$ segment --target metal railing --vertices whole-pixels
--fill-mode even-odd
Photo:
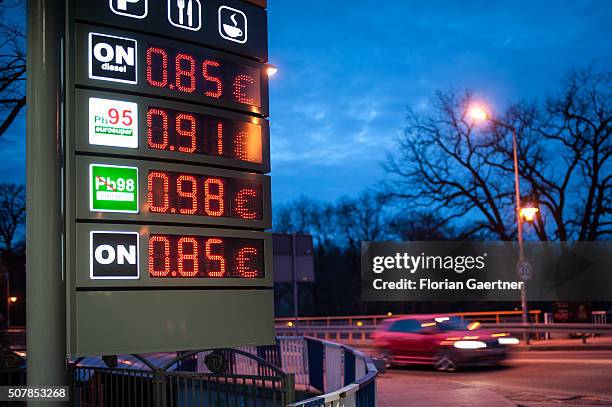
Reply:
[[[126,355],[103,357],[80,358],[70,362],[67,371],[69,379],[71,405],[82,407],[126,407],[131,406],[144,407],[207,406],[240,407],[244,406],[281,407],[332,406],[332,402],[342,402],[342,406],[375,407],[375,382],[377,371],[367,356],[346,346],[309,338],[294,338],[277,338],[276,345],[244,347],[236,349],[211,350],[184,352],[176,356],[172,354]],[[18,386],[26,384],[26,367],[0,370],[0,384]],[[296,402],[296,392],[308,400]],[[210,364],[213,355],[217,360]],[[23,405],[19,402],[8,405]]]
[[[315,317],[300,317],[296,320],[295,318],[291,317],[276,318],[276,325],[277,329],[283,327],[295,327],[296,324],[301,327],[306,326],[358,326],[364,325],[377,326],[386,319],[393,317],[400,317],[404,314],[390,314],[372,315],[333,316]],[[445,315],[458,316],[464,320],[468,321],[491,322],[499,323],[504,322],[516,322],[521,321],[522,315],[520,310],[515,311],[484,311],[466,312],[442,313]],[[529,310],[530,320],[537,323],[542,320],[542,310]]]
[[[376,379],[378,372],[370,358],[366,355],[347,346],[322,340],[307,338],[281,338],[285,343],[302,346],[302,359],[292,359],[298,363],[291,366],[286,366],[285,371],[295,373],[296,384],[301,385],[312,391],[318,391],[323,394],[316,395],[305,400],[290,403],[287,407],[372,407],[376,405]]]
[[[306,336],[319,339],[338,342],[353,346],[368,346],[372,344],[373,334],[384,319],[391,318],[388,316],[365,316],[309,318],[300,319],[300,324],[278,324],[279,320],[277,319],[276,331],[278,335],[289,336]],[[603,311],[593,311],[593,324],[573,324],[574,328],[570,328],[567,324],[552,323],[552,317],[547,313],[542,313],[538,310],[531,311],[530,328],[525,331],[537,334],[544,333],[543,338],[548,339],[552,330],[569,334],[578,333],[586,333],[601,334],[612,333],[607,327],[612,327],[612,324],[607,324],[607,313]],[[512,328],[511,332],[523,332],[520,311],[507,311],[494,313],[481,313],[477,312],[446,314],[460,316],[465,321],[479,321],[483,327],[508,330],[504,327]],[[582,329],[575,331],[577,325]],[[602,330],[596,330],[602,326]],[[393,317],[400,317],[400,314]]]
[[[161,355],[133,355],[117,357],[117,366],[104,366],[99,363],[99,358],[76,359],[69,367],[69,373],[72,405],[83,407],[106,406],[152,406],[156,407],[195,406],[231,406],[254,405],[283,407],[294,399],[293,378],[269,361],[259,356],[267,351],[274,352],[275,346],[270,346],[251,353],[243,349],[225,349],[216,351],[215,356],[219,358],[214,372],[210,370],[207,359],[215,350],[185,352],[169,360]]]

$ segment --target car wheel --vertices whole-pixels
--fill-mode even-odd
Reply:
[[[381,360],[382,358],[385,362],[385,369],[387,369],[393,367],[393,362],[392,364],[393,356],[393,355],[391,351],[387,349],[381,353]]]
[[[453,356],[450,352],[442,352],[437,354],[434,362],[434,366],[436,370],[446,372],[453,372],[457,370],[457,364]]]

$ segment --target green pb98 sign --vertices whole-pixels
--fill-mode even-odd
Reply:
[[[95,164],[91,164],[89,168],[90,172],[90,211],[109,212],[138,213],[139,209],[138,202],[138,167],[133,167]]]

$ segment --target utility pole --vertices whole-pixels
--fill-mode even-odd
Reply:
[[[27,385],[32,386],[66,386],[65,288],[62,264],[63,231],[62,222],[62,161],[63,157],[62,142],[62,104],[61,81],[63,63],[60,45],[63,31],[64,2],[59,0],[27,0],[27,27],[28,31],[27,58],[27,237]],[[31,406],[63,405],[62,403],[27,402]]]
[[[298,331],[299,305],[298,284],[297,276],[296,255],[296,233],[292,233],[292,240],[291,238],[292,244],[292,263],[293,289],[294,311],[294,318],[295,324],[294,328],[297,333]]]

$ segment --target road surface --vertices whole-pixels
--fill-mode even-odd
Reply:
[[[612,351],[534,351],[530,352],[517,352],[500,368],[471,368],[452,373],[440,373],[425,367],[403,367],[390,369],[380,377],[378,386],[379,400],[388,392],[395,392],[399,389],[419,388],[418,383],[435,385],[439,391],[444,391],[445,385],[449,388],[459,386],[465,392],[472,391],[470,397],[477,397],[479,390],[486,394],[492,391],[509,399],[517,406],[535,406],[539,407],[558,406],[612,406]],[[378,403],[384,406],[399,405],[395,401],[391,403]]]

